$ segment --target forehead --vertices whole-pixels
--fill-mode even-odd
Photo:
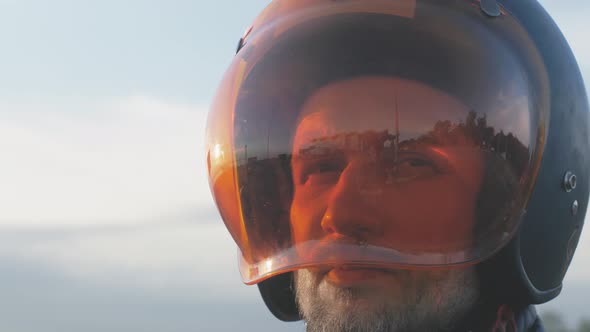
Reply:
[[[408,137],[423,135],[432,129],[438,121],[449,121],[453,123],[457,123],[463,120],[470,109],[457,99],[441,91],[419,82],[397,78],[366,76],[332,83],[317,90],[306,100],[300,114],[294,141],[295,146],[308,143],[315,138],[350,132],[387,131],[391,133],[401,130]]]

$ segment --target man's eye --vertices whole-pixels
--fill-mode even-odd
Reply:
[[[324,173],[319,173],[310,175],[307,180],[306,184],[311,185],[325,185],[334,184],[338,182],[340,176],[340,172],[326,172]]]
[[[432,163],[431,163],[428,161],[421,159],[412,159],[405,161],[404,165],[405,164],[407,164],[409,166],[417,168],[420,167],[432,167]]]
[[[303,178],[303,183],[307,185],[323,185],[335,183],[338,181],[341,171],[341,167],[336,163],[318,163],[310,166],[309,168],[305,170]]]
[[[393,167],[392,171],[392,175],[395,179],[395,182],[405,182],[417,179],[427,178],[439,174],[439,170],[435,163],[427,159],[418,157],[414,157],[410,158],[404,158],[398,161]]]

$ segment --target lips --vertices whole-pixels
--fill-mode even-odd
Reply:
[[[327,271],[325,277],[328,282],[339,287],[352,287],[368,283],[377,278],[392,274],[391,272],[383,269],[342,265],[333,268]]]

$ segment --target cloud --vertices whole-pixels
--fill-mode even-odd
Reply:
[[[0,229],[0,261],[16,261],[39,267],[71,280],[103,286],[139,289],[145,292],[183,294],[188,292],[197,293],[203,298],[246,298],[252,291],[252,287],[242,285],[239,275],[236,246],[221,221],[202,224],[168,221],[169,222],[120,226],[95,226],[34,229]],[[590,242],[585,240],[588,235],[583,235],[571,266],[565,280],[565,285],[586,284],[590,277]]]
[[[5,100],[0,103],[0,147],[4,159],[0,166],[0,266],[28,266],[73,283],[108,289],[131,289],[156,296],[198,297],[202,299],[245,299],[257,291],[256,287],[247,287],[242,284],[237,267],[237,249],[219,216],[209,193],[204,156],[204,134],[206,107],[172,103],[144,96],[131,96],[104,100],[77,98],[10,102]],[[23,287],[16,280],[13,287]]]
[[[15,261],[38,267],[75,282],[82,282],[103,287],[116,287],[139,290],[156,294],[198,294],[202,298],[244,298],[252,292],[252,287],[247,287],[241,283],[237,266],[237,249],[229,234],[221,222],[216,223],[198,224],[184,222],[122,226],[73,228],[69,226],[64,228],[0,230],[0,261]]]
[[[587,224],[584,230],[583,230],[573,259],[571,263],[567,274],[564,281],[566,284],[570,282],[582,282],[587,284],[590,279],[590,230]]]
[[[203,140],[206,115],[206,107],[171,103],[144,96],[131,96],[106,100],[92,100],[76,99],[5,103],[0,104],[0,147],[3,161],[0,165],[0,224],[37,225],[68,225],[139,222],[196,206],[212,206],[212,201],[207,182]]]
[[[111,277],[100,282],[94,278],[80,279],[64,273],[54,267],[37,261],[0,256],[0,274],[2,278],[0,285],[0,310],[2,317],[0,324],[0,331],[113,331],[235,331],[247,326],[259,326],[258,331],[304,331],[303,327],[298,324],[287,325],[275,319],[266,308],[256,287],[247,287],[235,282],[210,283],[197,279],[188,284],[183,282],[176,284],[172,282],[145,283],[146,276],[111,272]],[[167,274],[181,280],[178,269],[172,268]],[[55,233],[44,235],[55,238],[73,236],[67,232],[60,235]],[[17,238],[21,240],[29,237],[22,234]],[[199,259],[192,265],[198,266]],[[148,255],[152,252],[148,250],[144,255]],[[160,270],[158,275],[165,275]],[[87,253],[83,250],[80,255]]]

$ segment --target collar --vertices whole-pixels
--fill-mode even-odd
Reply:
[[[491,303],[480,303],[480,305],[476,306],[472,312],[466,316],[466,320],[461,324],[451,330],[445,330],[448,332],[538,332],[545,332],[541,321],[537,314],[534,306],[524,305],[525,306],[494,305]]]
[[[497,309],[496,320],[492,328],[491,332],[544,332],[543,326],[534,306],[527,306],[517,310],[512,309],[509,305],[502,305]]]

